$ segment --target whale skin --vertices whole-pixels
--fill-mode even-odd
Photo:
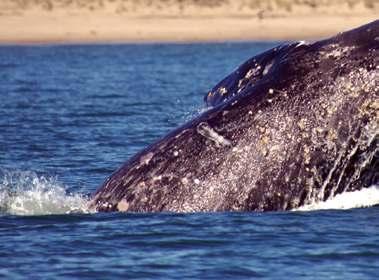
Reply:
[[[287,210],[318,201],[323,201],[343,192],[358,190],[379,183],[378,127],[379,119],[379,68],[378,64],[379,32],[379,20],[330,38],[312,43],[298,42],[281,45],[249,59],[213,88],[204,98],[210,109],[176,129],[131,158],[110,176],[92,196],[91,207],[99,211],[155,212],[159,211],[180,212],[221,211],[268,211]]]

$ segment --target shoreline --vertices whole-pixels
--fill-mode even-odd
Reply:
[[[27,15],[22,17],[13,16],[7,17],[0,17],[0,44],[4,45],[45,44],[104,44],[129,43],[133,44],[148,43],[198,43],[256,41],[277,41],[314,40],[328,37],[333,35],[375,20],[374,16],[337,17],[327,16],[279,17],[263,19],[226,17],[204,18],[199,17],[177,18],[166,18],[154,17],[150,18],[92,17],[75,16],[65,17]],[[86,21],[85,27],[81,22]]]
[[[273,41],[316,40],[332,36],[336,34],[370,22],[378,18],[379,6],[375,0],[358,0],[352,3],[341,0],[330,0],[320,3],[316,1],[301,1],[295,3],[291,0],[235,0],[231,1],[221,0],[160,0],[139,2],[132,0],[100,0],[96,1],[68,0],[1,0],[0,5],[0,45],[79,44],[109,44],[174,43]]]

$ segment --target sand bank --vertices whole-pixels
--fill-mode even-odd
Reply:
[[[205,0],[201,1],[189,0],[158,0],[154,1],[108,0],[2,0],[0,4],[0,43],[4,44],[33,43],[96,43],[119,42],[195,42],[263,40],[281,40],[314,39],[328,36],[347,29],[375,20],[379,14],[379,4],[374,1],[353,1],[350,5],[348,1],[331,0],[325,1],[295,1],[301,4],[294,4],[288,0],[271,0],[267,1],[251,0],[237,0],[233,1],[221,0]]]

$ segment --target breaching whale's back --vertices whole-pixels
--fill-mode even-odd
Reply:
[[[280,46],[248,60],[207,94],[206,101],[212,108],[196,118],[173,131],[133,157],[111,175],[93,196],[92,207],[102,211],[175,211],[182,212],[205,211],[245,211],[286,210],[319,200],[325,200],[339,193],[367,187],[378,182],[379,170],[378,166],[379,80],[378,76],[379,20],[359,28],[313,44],[297,43]]]

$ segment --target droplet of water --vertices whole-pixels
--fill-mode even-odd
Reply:
[[[68,193],[65,188],[56,178],[52,177],[39,176],[35,173],[30,171],[21,171],[1,170],[0,175],[0,213],[15,215],[43,215],[75,213],[88,213],[89,211],[87,206],[88,200],[85,196],[79,193]]]

